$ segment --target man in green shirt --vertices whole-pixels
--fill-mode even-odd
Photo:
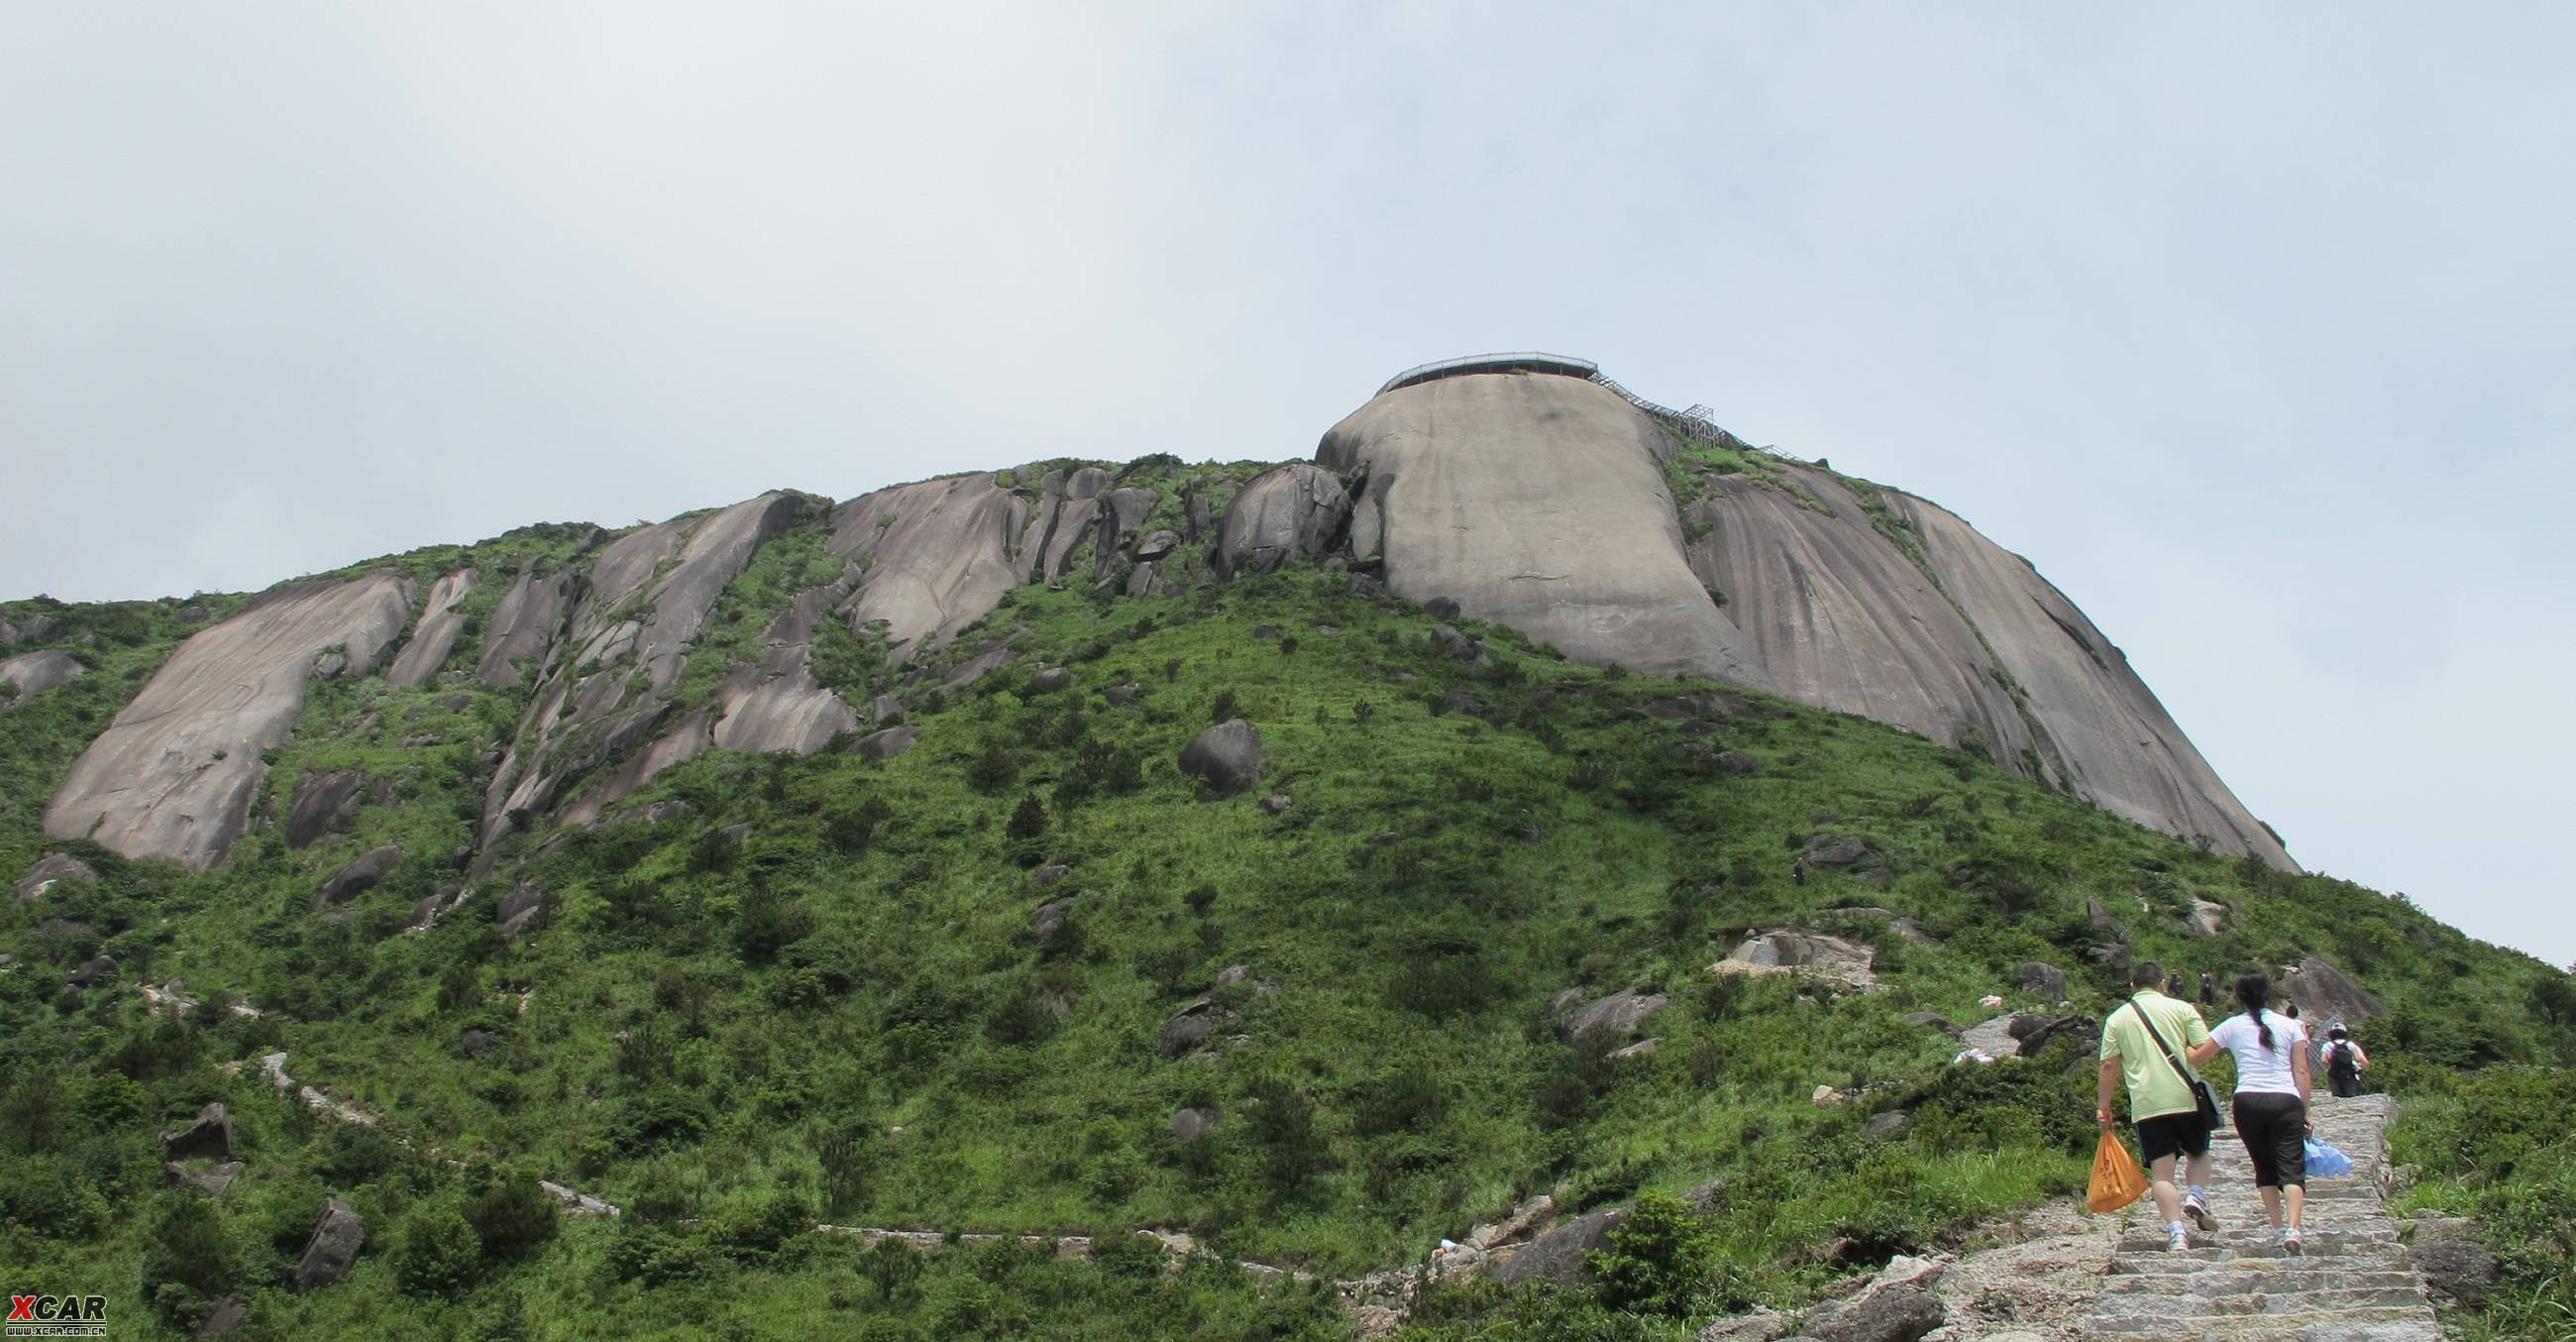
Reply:
[[[2133,997],[2104,1020],[2097,1091],[2097,1121],[2106,1131],[2113,1123],[2112,1105],[2115,1082],[2125,1080],[2133,1123],[2145,1162],[2149,1165],[2155,1202],[2167,1226],[2171,1250],[2189,1248],[2186,1216],[2206,1232],[2216,1232],[2219,1224],[2208,1208],[2211,1126],[2201,1118],[2197,1098],[2180,1065],[2184,1053],[2209,1039],[2208,1029],[2192,1004],[2165,994],[2166,974],[2159,964],[2144,961],[2132,969]],[[2185,1158],[2187,1193],[2177,1189],[2174,1178],[2177,1156]]]

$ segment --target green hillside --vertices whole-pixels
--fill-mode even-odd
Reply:
[[[1328,1282],[1270,1281],[1225,1259],[1347,1277],[1406,1264],[1540,1191],[1568,1210],[1715,1185],[1687,1271],[1615,1279],[1607,1293],[1452,1291],[1421,1314],[1427,1336],[1689,1336],[1693,1320],[1758,1302],[1788,1306],[1895,1253],[1944,1242],[1990,1214],[2079,1191],[2092,1141],[2089,1054],[1953,1066],[1961,1042],[1912,1014],[1979,1023],[1986,993],[2055,1016],[2016,976],[2032,960],[2066,971],[2073,1015],[2107,1010],[2117,973],[2085,952],[2112,944],[2198,972],[2323,957],[2389,1005],[2371,1040],[2388,1083],[2465,1099],[2454,1069],[2566,1062],[2576,1038],[2556,969],[2462,936],[2399,898],[2208,854],[1893,728],[1711,685],[1579,666],[1510,632],[1353,592],[1349,575],[1306,567],[1139,600],[1031,585],[915,674],[836,625],[816,648],[816,674],[854,704],[901,689],[916,743],[895,757],[710,754],[665,772],[592,831],[529,834],[481,881],[447,859],[473,842],[491,756],[517,732],[527,693],[473,681],[475,631],[502,585],[478,587],[449,673],[415,690],[364,677],[321,682],[230,862],[202,875],[41,836],[39,811],[77,754],[188,632],[240,602],[6,606],[15,622],[49,615],[90,674],[0,714],[0,876],[66,851],[100,873],[0,907],[7,1096],[0,1117],[0,1251],[16,1288],[108,1294],[119,1332],[185,1333],[222,1296],[248,1302],[242,1336],[539,1337],[846,1332],[873,1338],[1337,1337],[1348,1327]],[[719,607],[680,691],[702,694],[787,596],[835,568],[812,524],[770,541]],[[1708,972],[1751,929],[1831,931],[1875,950],[1876,991]],[[230,1107],[243,1174],[220,1199],[166,1187],[158,1138],[216,1099]],[[1549,1006],[1566,991],[1664,993],[1642,1056],[1610,1057],[1630,1037],[1561,1039]],[[1175,765],[1194,735],[1238,716],[1256,727],[1267,760],[1258,787],[1221,799]],[[282,827],[305,769],[363,769],[370,789],[348,832],[297,851]],[[1105,1237],[1095,1263],[994,1243],[918,1252],[809,1229],[814,1224]],[[388,560],[422,576],[516,556],[577,565],[580,528],[537,529]],[[365,1218],[367,1246],[344,1281],[298,1294],[294,1262],[329,1196]],[[311,905],[325,877],[380,844],[406,855],[387,882],[326,916]],[[257,1059],[282,1050],[293,1078],[381,1121],[338,1123],[271,1085]],[[557,1217],[537,1178],[618,1204],[617,1219]],[[521,881],[542,892],[542,913],[514,938],[495,915]],[[1140,1226],[1191,1234],[1208,1251],[1173,1273]],[[943,691],[944,666],[998,642],[1008,663]],[[1864,857],[1793,880],[1792,858],[1840,839]],[[1165,1049],[1167,1022],[1205,997],[1206,1039]],[[196,1010],[157,1015],[139,988],[177,978]],[[406,931],[422,899],[455,886],[462,902],[426,930]],[[2214,938],[2186,930],[2196,898],[2229,909]],[[64,976],[103,953],[118,967],[85,989]],[[1219,1116],[1195,1141],[1173,1135],[1181,1109]],[[1888,1110],[1912,1114],[1897,1136],[1862,1134]]]

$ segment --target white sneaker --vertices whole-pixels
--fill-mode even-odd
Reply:
[[[2180,1252],[2191,1248],[2187,1227],[2180,1223],[2175,1223],[2169,1227],[2169,1235],[2167,1248],[2169,1252]]]
[[[2303,1253],[2300,1230],[2297,1226],[2287,1226],[2281,1231],[2279,1239],[2280,1248],[2285,1255],[2298,1256]]]
[[[2183,1203],[2184,1217],[2197,1224],[2202,1231],[2215,1233],[2221,1228],[2218,1220],[2206,1205],[2197,1197],[2186,1197]]]

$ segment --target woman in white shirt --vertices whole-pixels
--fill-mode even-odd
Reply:
[[[2223,1047],[2235,1056],[2238,1079],[2233,1105],[2234,1123],[2256,1170],[2256,1183],[2279,1246],[2286,1254],[2299,1254],[2305,1178],[2305,1141],[2309,1128],[2310,1063],[2305,1030],[2295,1018],[2266,1012],[2265,1003],[2271,986],[2265,973],[2250,970],[2235,981],[2235,993],[2244,1011],[2212,1028],[2209,1041],[2187,1051],[2193,1065],[2204,1064]]]

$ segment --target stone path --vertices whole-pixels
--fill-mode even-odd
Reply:
[[[2304,1342],[2440,1342],[2442,1337],[2422,1276],[2404,1261],[2397,1226],[2383,1204],[2386,1169],[2385,1131],[2395,1108],[2389,1096],[2375,1095],[2343,1100],[2321,1096],[2313,1103],[2318,1134],[2353,1158],[2352,1174],[2309,1183],[2303,1255],[2289,1258],[2273,1247],[2244,1147],[2231,1130],[2217,1135],[2211,1208],[2223,1225],[2214,1235],[2194,1230],[2194,1249],[2170,1253],[2150,1199],[2131,1209],[2085,1336],[2131,1342],[2238,1342],[2244,1338]]]

